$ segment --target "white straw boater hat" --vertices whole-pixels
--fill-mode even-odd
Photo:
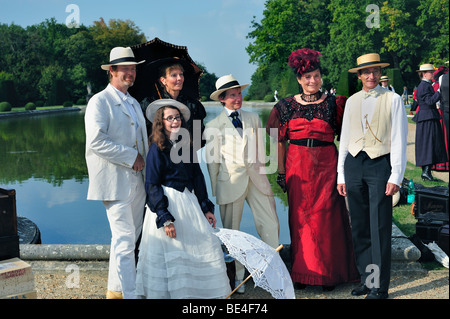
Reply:
[[[400,192],[398,192],[393,195],[392,196],[392,203],[393,201],[392,205],[393,207],[397,205],[399,203],[400,199],[401,195],[400,197]]]
[[[115,65],[129,65],[140,64],[145,62],[145,60],[138,62],[136,60],[133,52],[131,48],[129,47],[116,47],[111,50],[110,55],[110,62],[107,64],[101,65],[101,68],[106,71],[109,70],[109,67]]]
[[[380,58],[379,54],[375,53],[370,53],[361,56],[357,58],[357,67],[347,70],[351,73],[355,73],[359,70],[365,68],[374,67],[379,66],[383,68],[388,66],[391,64],[383,62],[380,62]]]
[[[181,113],[185,121],[188,121],[190,117],[190,111],[188,107],[184,104],[175,100],[171,99],[158,99],[160,100],[156,100],[148,105],[146,109],[146,116],[149,121],[153,123],[154,121],[154,117],[158,109],[165,106],[172,106],[177,108]]]
[[[239,87],[242,89],[246,88],[249,84],[240,85],[236,78],[231,74],[220,77],[216,82],[216,91],[215,91],[209,96],[213,100],[219,100],[219,95],[223,92],[230,89]]]
[[[382,76],[379,81],[380,82],[386,81],[390,81],[389,77],[387,76]]]
[[[431,64],[423,64],[422,66],[421,64],[419,70],[416,70],[416,72],[420,72],[433,71],[437,69]]]

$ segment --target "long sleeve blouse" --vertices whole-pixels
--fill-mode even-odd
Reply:
[[[441,96],[439,91],[435,92],[430,82],[426,81],[427,80],[422,80],[417,89],[417,99],[419,107],[419,111],[416,114],[413,119],[416,123],[429,120],[439,120],[441,117],[436,107],[436,103],[440,100]]]
[[[205,215],[208,212],[214,213],[214,204],[208,199],[206,186],[204,176],[198,163],[193,161],[193,156],[191,153],[188,161],[175,163],[171,159],[171,153],[172,147],[178,147],[169,145],[165,150],[161,151],[156,144],[152,143],[147,156],[145,189],[147,193],[147,204],[153,213],[157,214],[156,224],[158,228],[162,227],[165,222],[169,220],[175,221],[175,219],[168,209],[168,200],[164,193],[162,185],[176,189],[178,191],[183,192],[185,188],[192,192],[196,195],[202,211]],[[182,159],[182,156],[177,157]]]

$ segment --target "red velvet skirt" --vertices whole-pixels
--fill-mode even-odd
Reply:
[[[340,283],[359,281],[360,277],[355,264],[348,211],[346,207],[344,197],[339,195],[336,188],[337,174],[336,170],[338,153],[334,145],[319,147],[309,147],[290,144],[287,151],[286,162],[286,176],[289,207],[289,221],[291,240],[292,271],[291,276],[294,282],[310,285],[336,285]]]

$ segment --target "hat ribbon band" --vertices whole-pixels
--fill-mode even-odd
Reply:
[[[220,90],[225,89],[232,87],[233,86],[238,86],[240,85],[238,81],[232,81],[230,82],[229,82],[223,85],[216,90]]]
[[[117,59],[114,60],[109,62],[109,64],[115,64],[125,62],[136,62],[136,59],[133,57],[126,57]]]
[[[370,66],[370,65],[382,63],[383,62],[377,61],[373,61],[375,62],[368,62],[360,64],[357,66],[358,68],[366,66]]]

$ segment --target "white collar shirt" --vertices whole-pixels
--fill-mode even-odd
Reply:
[[[397,94],[393,94],[391,110],[391,148],[390,152],[391,174],[388,182],[401,186],[406,165],[406,150],[408,130],[408,123],[405,109],[401,97]],[[337,184],[345,184],[344,165],[345,158],[348,154],[348,146],[351,134],[350,127],[350,112],[346,112],[349,108],[345,107],[339,149],[338,168],[337,166],[338,176]],[[376,90],[384,90],[379,86],[369,92],[374,95],[363,98],[361,108],[361,123],[364,133],[367,131],[366,122],[371,123],[378,95]]]
[[[237,117],[241,118],[241,116],[240,109],[235,110],[231,110],[225,107],[224,108],[226,112],[228,117],[230,117],[231,113],[235,112],[235,111],[240,115]]]
[[[119,97],[123,102],[131,116],[135,124],[136,131],[139,127],[139,124],[137,116],[137,114],[134,108],[133,99],[129,93],[128,92],[125,94],[113,86],[112,86],[118,95]]]

